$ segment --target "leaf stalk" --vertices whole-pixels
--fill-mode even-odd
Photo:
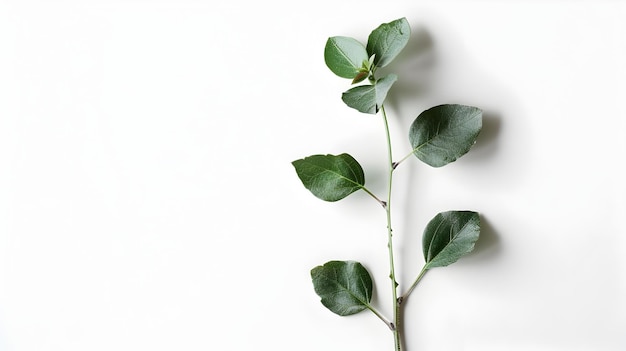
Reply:
[[[401,302],[406,301],[406,300],[412,292],[423,277],[428,270],[426,265],[424,265],[424,266],[419,274],[413,283],[407,291],[400,298]]]
[[[362,187],[362,191],[363,190],[369,195],[373,198],[380,204],[385,208],[386,206],[386,202],[380,199],[368,189],[366,187]]]
[[[388,320],[378,311],[372,306],[369,304],[367,304],[366,307],[377,316],[380,320],[384,322],[391,331],[393,331],[395,328],[394,324]]]

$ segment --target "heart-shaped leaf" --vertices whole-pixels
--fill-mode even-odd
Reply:
[[[410,128],[409,139],[415,155],[422,161],[434,167],[441,167],[456,160],[467,152],[475,142],[482,127],[482,112],[479,108],[455,104],[434,106],[423,112],[415,119]]]
[[[428,223],[424,232],[422,241],[424,258],[426,262],[426,269],[435,267],[446,266],[455,262],[462,256],[472,251],[479,236],[480,230],[480,218],[478,213],[470,211],[449,211],[438,214]]]
[[[390,74],[378,80],[372,85],[363,85],[352,88],[342,94],[342,100],[350,107],[358,110],[363,113],[374,114],[378,113],[379,110],[387,96],[388,92],[397,79],[396,74]]]
[[[338,36],[332,37],[327,40],[324,53],[325,63],[332,72],[341,77],[346,78],[353,79],[362,72],[367,63],[369,58],[365,47],[361,42],[349,37]]]
[[[398,55],[408,42],[410,37],[410,26],[405,17],[391,22],[382,24],[369,35],[366,49],[369,55],[375,54],[374,64],[378,67],[383,67],[387,65]]]
[[[364,187],[365,179],[363,170],[359,163],[349,154],[344,153],[339,155],[314,155],[297,160],[292,162],[295,169],[304,186],[312,192],[317,197],[326,201],[337,201]]]
[[[360,263],[353,261],[330,261],[321,266],[317,266],[311,270],[311,275],[315,291],[320,297],[323,305],[333,312],[341,316],[351,315],[362,311],[367,308],[370,308],[370,302],[372,297],[373,285],[371,277],[367,270]]]

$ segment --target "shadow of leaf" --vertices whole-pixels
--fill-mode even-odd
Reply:
[[[435,63],[432,38],[426,29],[420,26],[412,25],[412,31],[411,38],[404,49],[398,56],[391,65],[379,70],[380,76],[383,76],[389,73],[394,73],[398,75],[399,79],[391,90],[385,103],[389,107],[394,110],[399,111],[401,105],[407,104],[405,102],[415,100],[415,97],[425,94],[429,88],[432,70]],[[408,118],[415,117],[412,113]]]

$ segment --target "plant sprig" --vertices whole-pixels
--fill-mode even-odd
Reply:
[[[378,115],[382,117],[387,144],[388,166],[387,189],[384,197],[377,196],[365,186],[365,173],[356,159],[347,153],[337,155],[323,154],[309,156],[292,162],[303,185],[315,196],[325,201],[338,201],[359,190],[363,190],[379,203],[386,212],[388,249],[393,314],[391,318],[384,316],[372,305],[373,281],[368,271],[361,263],[354,261],[330,261],[311,270],[311,277],[315,291],[320,297],[323,305],[341,317],[368,310],[384,322],[394,335],[394,351],[402,351],[401,307],[429,269],[450,265],[464,255],[472,251],[480,233],[480,216],[476,211],[456,210],[439,213],[427,224],[422,237],[422,249],[425,262],[423,268],[404,294],[399,293],[395,270],[392,222],[392,202],[393,176],[398,166],[412,155],[432,167],[441,167],[455,161],[468,152],[475,142],[482,127],[482,112],[479,108],[456,104],[447,104],[435,106],[420,113],[410,126],[408,137],[412,152],[398,161],[394,161],[388,119],[383,103],[394,83],[400,78],[395,74],[389,74],[380,78],[376,76],[377,69],[389,65],[406,46],[410,37],[410,27],[406,17],[382,24],[371,32],[366,45],[353,38],[342,36],[331,37],[327,40],[324,52],[325,63],[332,72],[342,78],[351,79],[352,87],[343,93],[341,98],[347,106],[366,114]]]

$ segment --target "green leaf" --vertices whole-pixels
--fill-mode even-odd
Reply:
[[[351,315],[362,311],[370,307],[369,303],[372,297],[373,285],[371,277],[367,270],[360,263],[353,261],[330,261],[321,266],[317,266],[311,270],[311,275],[315,291],[321,298],[321,303],[331,311],[341,316]]]
[[[367,45],[367,51],[369,55],[375,54],[374,64],[378,67],[383,67],[390,63],[401,51],[405,47],[409,40],[410,36],[410,26],[405,17],[391,22],[382,24],[369,34]]]
[[[337,36],[332,37],[327,40],[324,53],[325,63],[332,72],[341,77],[345,78],[354,79],[363,69],[369,58],[365,46],[355,39],[347,37]]]
[[[455,262],[462,256],[472,251],[480,233],[480,218],[478,212],[466,211],[448,211],[436,215],[427,225],[423,235],[423,252],[426,263],[425,269],[436,267],[446,266]]]
[[[314,155],[297,160],[292,162],[295,169],[304,186],[312,192],[317,197],[326,201],[337,201],[364,187],[365,179],[363,170],[359,163],[349,154],[344,153],[339,155]]]
[[[415,155],[422,161],[434,167],[441,167],[456,160],[467,152],[475,142],[482,127],[482,110],[475,107],[453,104],[436,106],[424,111],[415,119],[410,128],[409,139]]]
[[[342,100],[350,107],[356,109],[362,113],[377,114],[384,101],[391,87],[397,79],[396,74],[391,74],[380,79],[373,85],[363,85],[352,88],[342,94]]]

